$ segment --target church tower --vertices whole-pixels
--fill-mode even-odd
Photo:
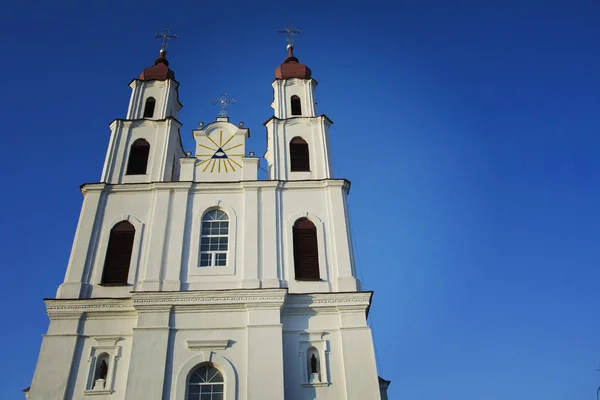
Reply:
[[[316,112],[315,83],[311,70],[297,59],[290,43],[285,61],[275,69],[273,115],[266,123],[267,139],[265,158],[268,165],[268,180],[258,180],[259,158],[245,154],[250,130],[223,115],[192,131],[196,149],[186,154],[180,140],[178,84],[164,52],[130,84],[132,92],[126,118],[114,120],[100,182],[81,185],[83,203],[65,277],[54,299],[45,299],[50,325],[43,340],[28,399],[108,399],[235,400],[380,399],[372,335],[366,319],[373,292],[364,292],[356,276],[347,206],[350,181],[333,177],[328,136],[331,119]]]

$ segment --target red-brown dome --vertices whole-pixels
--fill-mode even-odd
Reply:
[[[169,63],[166,57],[166,52],[161,49],[160,55],[155,61],[154,65],[146,68],[139,76],[139,80],[160,80],[175,79],[173,71],[168,67]]]
[[[293,46],[289,45],[288,48],[288,56],[280,66],[276,68],[275,73],[275,79],[288,79],[292,78],[307,79],[311,79],[311,70],[305,65],[299,62],[299,61],[293,54]]]

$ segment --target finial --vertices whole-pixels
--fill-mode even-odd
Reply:
[[[168,41],[168,39],[176,39],[178,38],[178,34],[170,34],[169,31],[168,27],[166,27],[164,32],[160,33],[158,33],[154,36],[157,38],[162,38],[163,40],[160,51],[160,56],[164,58],[164,57],[167,53]]]
[[[219,105],[220,108],[219,112],[218,117],[227,117],[227,110],[228,106],[236,103],[236,99],[227,99],[227,93],[222,93],[218,99],[212,100],[211,104],[215,105]]]
[[[294,47],[294,41],[296,40],[293,38],[301,33],[301,31],[297,29],[293,29],[291,21],[284,30],[280,30],[277,32],[287,34],[287,39],[286,37],[288,51]]]

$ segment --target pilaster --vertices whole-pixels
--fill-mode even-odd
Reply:
[[[282,304],[278,306],[265,307],[261,306],[252,306],[248,312],[248,341],[247,350],[248,354],[247,379],[247,400],[284,399],[284,378],[282,330],[280,315],[280,308]]]
[[[164,278],[162,289],[168,291],[178,291],[181,287],[180,275],[182,266],[183,248],[185,229],[187,213],[192,211],[188,209],[189,188],[192,186],[190,183],[187,188],[179,188],[174,190],[171,196],[169,212],[169,228],[164,241],[168,241],[167,248],[166,261],[163,266],[164,270],[163,274]]]
[[[138,314],[138,324],[133,333],[131,360],[129,366],[125,399],[162,400],[169,342],[171,305],[165,304],[155,305],[133,304]]]
[[[99,211],[103,190],[84,192],[84,197],[79,219],[72,248],[64,281],[58,288],[56,298],[77,298],[83,295],[82,287],[87,283],[84,275],[86,268],[90,268],[91,259],[90,249],[94,247],[92,245],[95,232],[96,222],[97,217],[101,215]]]
[[[339,291],[343,292],[350,291],[356,291],[358,288],[356,279],[353,272],[354,270],[351,257],[351,246],[349,234],[349,228],[347,225],[343,188],[338,186],[328,186],[325,190],[327,191],[329,222],[331,229],[332,235],[330,235],[333,246],[333,252],[336,256],[334,261],[336,274],[336,281],[334,286]]]
[[[80,340],[79,329],[80,323],[84,312],[65,309],[55,312],[51,310],[47,301],[47,311],[50,318],[48,333],[43,336],[42,343],[29,395],[29,399],[37,400],[70,398],[70,392],[73,388],[76,377],[75,362],[82,354],[77,354],[78,346]]]
[[[243,194],[244,198],[243,205],[244,205],[243,218],[242,238],[243,242],[241,255],[243,275],[242,287],[247,288],[260,288],[258,257],[258,228],[259,222],[258,191],[258,187],[246,187]]]
[[[166,190],[162,189],[155,192],[152,213],[151,223],[149,227],[150,233],[150,241],[147,254],[146,263],[146,268],[143,280],[141,284],[141,290],[148,291],[158,291],[161,287],[161,274],[167,251],[167,243],[166,238],[169,215],[172,194],[170,190]]]
[[[261,244],[259,259],[260,270],[262,271],[262,283],[263,287],[280,287],[280,282],[286,279],[283,273],[283,269],[279,261],[279,244],[280,240],[278,220],[279,210],[278,203],[278,192],[276,186],[262,187],[262,192],[260,210],[260,214],[261,218],[259,219]]]

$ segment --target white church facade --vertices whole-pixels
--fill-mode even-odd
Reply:
[[[287,59],[275,70],[273,115],[265,124],[267,132],[266,154],[268,179],[258,180],[259,159],[245,151],[249,130],[222,117],[193,131],[196,146],[194,154],[184,152],[180,137],[178,84],[166,58],[166,51],[130,85],[132,92],[126,118],[114,120],[100,183],[82,184],[83,202],[65,277],[54,298],[45,300],[50,323],[43,340],[28,399],[225,400],[381,399],[371,330],[366,320],[373,292],[363,291],[355,271],[347,201],[350,182],[332,177],[328,136],[331,120],[316,113],[315,85],[310,69],[298,61],[289,45]]]

